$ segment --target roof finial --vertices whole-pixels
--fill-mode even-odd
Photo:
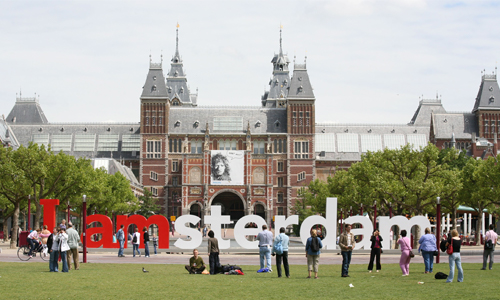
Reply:
[[[176,56],[180,55],[179,54],[178,45],[178,30],[180,26],[178,22],[177,21],[176,29],[177,27],[176,32]]]
[[[280,54],[281,56],[283,52],[282,51],[282,32],[283,26],[280,22]]]

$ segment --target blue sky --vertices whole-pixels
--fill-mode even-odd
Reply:
[[[199,88],[199,105],[260,105],[260,98],[267,87],[272,70],[271,59],[279,49],[279,27],[283,24],[283,50],[300,64],[307,54],[307,67],[316,98],[316,121],[348,123],[408,123],[418,105],[419,97],[435,98],[437,93],[442,96],[443,105],[449,111],[471,111],[479,88],[482,70],[492,73],[500,56],[500,27],[497,22],[500,11],[499,3],[482,1],[438,1],[400,0],[372,1],[351,0],[347,1],[32,1],[0,1],[0,114],[8,115],[21,88],[24,97],[40,94],[40,103],[50,122],[139,122],[139,99],[148,70],[149,54],[156,63],[163,52],[165,74],[175,49],[175,32],[177,21],[180,25],[180,49],[192,93]]]

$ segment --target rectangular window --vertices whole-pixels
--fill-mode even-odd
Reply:
[[[277,164],[277,172],[284,172],[284,162],[282,161],[278,161]]]
[[[265,142],[263,141],[258,141],[254,142],[254,154],[263,154],[265,153],[264,148]]]
[[[282,192],[278,192],[277,195],[277,203],[283,203],[284,201],[284,196],[283,198],[284,194]]]
[[[278,187],[283,187],[284,185],[284,177],[278,177],[277,179],[278,183]]]
[[[303,111],[299,112],[299,117],[302,118],[303,116],[303,112],[301,112]]]
[[[150,174],[150,179],[156,181],[158,181],[158,173],[157,173],[153,171],[151,171]]]
[[[172,177],[172,185],[174,186],[178,186],[179,182],[179,177]]]
[[[146,157],[149,158],[161,158],[161,141],[149,141],[148,139],[147,143],[146,152]]]
[[[172,160],[172,172],[178,172],[179,168],[179,164],[178,160]]]
[[[485,133],[488,133],[488,129],[489,123],[488,125],[488,120],[485,120],[484,122],[485,126],[484,124],[485,128]]]
[[[293,111],[293,118],[296,118],[297,116],[297,115],[296,111]]]
[[[182,140],[180,139],[170,139],[169,142],[169,152],[174,153],[178,153],[182,152]]]
[[[299,181],[305,180],[306,176],[306,173],[305,172],[301,172],[297,174],[298,178],[298,182]]]
[[[158,189],[153,187],[151,187],[151,192],[153,196],[158,196]]]
[[[308,110],[306,113],[306,118],[309,118],[310,117],[310,113]]]
[[[496,128],[495,124],[495,120],[492,120],[491,123],[491,133],[495,133],[495,128]]]
[[[277,215],[284,215],[284,207],[278,207],[277,211]]]
[[[306,141],[302,141],[300,142],[295,142],[295,151],[294,158],[299,158],[305,159],[303,158],[308,158],[309,156],[308,152],[309,150],[308,142]]]

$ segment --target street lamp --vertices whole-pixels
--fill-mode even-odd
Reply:
[[[83,241],[83,263],[87,263],[87,239],[86,235],[87,223],[86,218],[87,220],[87,210],[86,195],[83,195],[83,201],[82,205],[83,217],[82,231]]]
[[[440,240],[441,222],[441,210],[440,197],[437,197],[437,208],[436,217],[437,221],[436,226],[436,246],[438,250],[438,254],[436,258],[436,263],[439,263],[440,261],[440,253],[439,248]]]
[[[31,224],[30,220],[31,222],[30,218],[31,214],[31,195],[29,195],[28,198],[28,231],[29,231],[31,227],[30,222]]]

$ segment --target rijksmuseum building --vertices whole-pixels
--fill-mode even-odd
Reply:
[[[272,68],[268,91],[250,107],[211,106],[201,105],[197,95],[189,90],[180,53],[177,33],[175,53],[169,66],[159,63],[150,62],[142,92],[137,93],[141,106],[139,123],[50,123],[45,116],[37,98],[18,97],[8,117],[0,122],[0,140],[10,145],[35,143],[50,145],[53,151],[61,151],[77,157],[98,158],[112,158],[131,169],[143,187],[150,190],[161,206],[161,213],[170,216],[193,214],[201,217],[210,212],[211,205],[221,205],[223,213],[235,221],[245,215],[254,214],[262,216],[269,224],[273,215],[291,215],[300,190],[314,179],[324,180],[338,169],[345,168],[360,160],[363,153],[385,149],[396,149],[408,143],[417,149],[430,142],[442,148],[451,147],[466,151],[470,155],[483,158],[498,153],[497,135],[500,131],[500,91],[495,74],[482,76],[479,89],[471,112],[447,112],[439,99],[421,99],[415,112],[408,124],[393,125],[383,124],[343,124],[315,122],[315,97],[306,64],[293,63],[293,72],[289,59],[280,46],[279,51],[271,60]]]

